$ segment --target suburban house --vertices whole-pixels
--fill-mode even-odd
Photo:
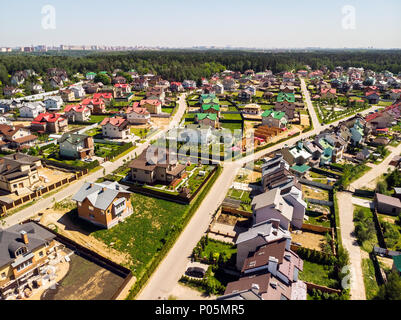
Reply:
[[[170,88],[171,92],[179,92],[184,90],[184,89],[181,82],[171,82],[170,84]]]
[[[364,135],[364,127],[360,122],[359,120],[356,120],[353,127],[350,128],[351,138],[351,143],[355,146],[359,144],[363,141]]]
[[[66,131],[68,127],[68,120],[60,114],[56,113],[40,113],[31,123],[31,130],[41,133],[57,133]]]
[[[61,109],[63,102],[62,98],[59,96],[51,96],[44,99],[44,102],[46,110],[53,111],[58,111]]]
[[[290,167],[288,163],[284,160],[282,155],[278,154],[273,158],[266,161],[261,167],[262,171],[262,180],[261,178],[262,187],[265,192],[276,188],[280,188],[283,195],[284,194],[289,193],[294,186],[300,190],[301,188],[296,177],[290,172]]]
[[[223,79],[222,84],[224,88],[225,91],[232,91],[236,88],[236,84],[235,80],[229,77],[225,77],[227,78]]]
[[[307,300],[307,289],[306,284],[299,279],[299,272],[303,272],[303,262],[297,254],[291,250],[291,240],[285,237],[282,237],[259,247],[255,251],[250,253],[248,257],[244,262],[242,269],[242,277],[237,281],[228,283],[224,296],[220,297],[219,300],[227,300],[238,299],[240,294],[246,300]]]
[[[260,105],[256,104],[248,104],[241,110],[243,114],[254,115],[260,115],[261,111],[261,109]]]
[[[194,119],[195,119],[195,123],[197,123],[204,126],[208,126],[214,128],[218,128],[219,124],[219,122],[218,117],[216,113],[196,113]]]
[[[369,104],[378,104],[380,100],[380,96],[377,92],[373,91],[369,91],[365,93],[365,98],[368,100]]]
[[[81,160],[95,155],[94,150],[94,142],[93,137],[82,134],[72,133],[64,133],[58,141],[60,152],[60,156],[64,158],[73,159],[79,159]]]
[[[146,93],[146,99],[153,100],[159,100],[163,103],[161,104],[165,104],[165,100],[166,96],[163,87],[149,87]]]
[[[391,89],[389,95],[390,95],[390,99],[395,100],[399,99],[401,96],[401,89]]]
[[[104,101],[102,98],[98,99],[91,99],[87,98],[82,101],[81,104],[88,107],[91,111],[91,114],[102,114],[106,112],[106,106]]]
[[[67,105],[64,110],[65,114],[64,114],[68,119],[71,123],[78,122],[86,122],[90,120],[91,115],[91,111],[88,106],[80,105]]]
[[[75,99],[80,100],[84,98],[86,94],[85,90],[84,89],[81,85],[73,85],[75,86],[70,86],[69,89],[74,93],[75,97]]]
[[[40,181],[38,171],[38,169],[42,167],[41,161],[39,158],[20,153],[14,153],[16,154],[7,155],[0,158],[0,189],[12,193],[20,194],[24,193]]]
[[[148,109],[144,108],[138,107],[139,103],[135,102],[133,106],[127,108],[126,111],[126,115],[127,119],[130,124],[143,124],[150,123],[151,118],[150,113],[146,110]]]
[[[376,207],[378,212],[383,214],[387,214],[397,216],[401,213],[401,200],[398,198],[376,193],[375,196]]]
[[[237,250],[236,263],[236,267],[238,270],[242,270],[245,261],[249,256],[249,254],[254,252],[262,246],[267,244],[278,240],[284,238],[291,243],[291,236],[289,231],[280,227],[279,220],[272,219],[254,225],[246,231],[239,234],[236,241]]]
[[[134,80],[133,86],[134,90],[140,91],[145,90],[149,87],[149,84],[147,80],[145,79],[138,78]]]
[[[286,115],[289,120],[291,120],[295,118],[296,105],[295,102],[295,95],[293,94],[280,92],[278,95],[275,105],[274,109],[277,111],[281,111],[285,112]]]
[[[62,100],[63,101],[69,102],[70,101],[75,101],[75,95],[73,91],[69,89],[64,89],[66,90],[60,90],[59,93]]]
[[[196,89],[197,85],[196,87],[196,81],[192,80],[184,80],[182,84],[183,88],[187,90],[192,90]]]
[[[32,134],[28,127],[25,127],[21,125],[16,126],[4,124],[0,124],[0,149],[5,147],[11,149],[15,149],[19,150],[23,148],[27,148],[33,146],[37,140],[37,136]]]
[[[213,130],[211,126],[198,124],[189,124],[182,128],[177,128],[177,142],[183,142],[194,145],[202,144],[204,145],[212,143],[215,141],[216,137],[213,133]]]
[[[241,90],[238,94],[238,99],[240,99],[242,101],[250,101],[253,95],[251,91],[247,90]]]
[[[267,125],[268,127],[281,128],[279,129],[285,128],[288,122],[288,118],[285,112],[281,111],[277,111],[270,109],[264,111],[261,116],[262,116],[262,125]]]
[[[105,137],[115,139],[126,139],[130,134],[130,130],[128,126],[128,122],[126,119],[117,116],[117,117],[108,118],[104,118],[100,125],[102,128],[102,133],[103,137]]]
[[[338,96],[337,95],[336,89],[332,88],[321,88],[320,93],[321,100],[322,99],[334,99]]]
[[[43,102],[27,102],[29,103],[24,103],[20,109],[19,108],[21,118],[36,118],[40,113],[45,112],[45,107]]]
[[[304,147],[304,146],[303,142],[299,141],[294,147],[287,147],[283,148],[280,152],[283,157],[283,158],[290,166],[297,165],[302,165],[307,164],[312,157],[312,154],[307,151]]]
[[[50,84],[53,89],[55,89],[63,87],[64,82],[63,81],[61,77],[57,76],[54,76],[50,78]]]
[[[212,86],[212,87],[215,93],[218,94],[223,94],[224,92],[224,86],[222,84],[218,83],[217,83]]]
[[[94,72],[90,72],[86,73],[86,80],[94,80],[95,76],[96,78],[96,73]]]
[[[114,96],[112,92],[98,92],[94,94],[93,97],[94,100],[103,100],[107,106],[108,105],[109,105]]]
[[[132,205],[130,200],[131,192],[127,190],[128,187],[119,184],[116,182],[106,181],[102,183],[88,183],[87,181],[73,197],[72,200],[76,201],[78,209],[78,215],[79,217],[96,225],[108,229],[121,222],[126,218],[133,213]]]
[[[152,114],[160,114],[162,111],[162,103],[160,100],[144,99],[140,101],[140,107],[145,108],[146,108],[149,113]]]
[[[118,83],[113,86],[116,88],[116,98],[120,98],[125,97],[131,93],[131,87],[129,84],[119,83]]]
[[[29,222],[24,224],[17,224],[5,229],[0,229],[0,295],[2,299],[6,299],[11,296],[22,292],[26,288],[31,288],[32,280],[41,274],[41,270],[49,263],[51,254],[54,254],[56,248],[55,235],[33,222]]]
[[[159,182],[167,184],[171,184],[175,180],[181,178],[185,172],[186,166],[178,162],[177,157],[173,157],[165,148],[149,147],[137,158],[130,162],[129,167],[131,170],[131,180],[141,183],[153,184]]]
[[[364,161],[368,159],[369,159],[369,158],[371,154],[372,153],[368,150],[370,149],[365,148],[364,149],[360,151],[356,154],[355,158],[360,161]]]

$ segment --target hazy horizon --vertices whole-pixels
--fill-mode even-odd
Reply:
[[[165,1],[157,0],[150,2],[121,0],[117,3],[91,0],[81,1],[71,0],[67,2],[59,0],[39,1],[18,0],[12,2],[0,0],[3,9],[0,14],[0,47],[11,47],[37,45],[57,46],[62,45],[78,45],[163,47],[167,48],[218,47],[281,49],[303,49],[307,48],[336,49],[355,49],[359,48],[388,49],[401,49],[401,20],[397,17],[401,9],[401,0],[385,0],[379,3],[371,0],[356,0],[328,2],[314,0],[302,1],[291,0],[279,3],[267,0],[251,0],[247,2],[236,0],[221,0],[217,3],[210,0],[205,0],[201,3],[176,0]],[[45,5],[53,6],[55,15],[46,20],[50,11],[41,12]],[[45,19],[45,24],[54,21],[54,25],[47,29],[42,26]]]

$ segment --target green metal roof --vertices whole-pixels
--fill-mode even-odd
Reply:
[[[197,113],[196,116],[198,120],[202,120],[206,118],[207,118],[211,120],[216,121],[217,119],[217,114],[207,113]]]
[[[272,110],[273,109],[268,109],[270,110],[267,110],[262,113],[262,117],[267,117],[271,116],[276,119],[280,120],[281,119],[285,116],[285,112]]]
[[[302,173],[304,173],[310,169],[311,167],[307,165],[303,164],[305,165],[295,165],[291,167],[292,170]]]
[[[401,255],[396,255],[398,256],[393,256],[393,258],[394,264],[396,268],[399,271],[397,272],[401,272]]]
[[[217,111],[220,111],[220,106],[217,104],[203,104],[202,106],[202,110],[206,110],[213,109]]]
[[[286,101],[292,103],[296,102],[295,101],[295,94],[291,93],[287,93],[281,92],[278,94],[277,101],[278,102],[282,102]]]

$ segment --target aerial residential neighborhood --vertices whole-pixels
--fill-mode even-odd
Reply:
[[[245,17],[237,4],[226,7],[225,21],[199,20],[200,15],[212,17],[216,8],[205,9],[188,3],[181,13],[191,12],[192,24],[176,30],[176,18],[171,10],[176,4],[165,4],[161,12],[158,4],[141,3],[141,11],[149,16],[146,22],[139,14],[128,16],[133,4],[122,2],[113,17],[83,2],[74,25],[65,22],[66,12],[53,4],[43,7],[50,17],[42,22],[41,39],[30,39],[18,28],[0,42],[0,300],[154,300],[158,304],[152,315],[187,315],[191,311],[171,300],[191,300],[195,306],[220,306],[216,317],[236,314],[236,307],[245,307],[244,317],[249,315],[248,301],[307,301],[401,300],[401,53],[396,34],[397,24],[354,5],[374,20],[390,23],[383,31],[393,35],[388,39],[374,31],[342,25],[342,30],[327,29],[324,38],[308,36],[306,29],[288,18],[282,4],[271,4],[271,11],[279,12],[282,20],[272,16],[275,28],[264,19]],[[299,16],[308,21],[310,12],[319,12],[319,19],[333,19],[334,3],[321,3],[322,8],[299,8]],[[65,27],[69,25],[76,42],[101,43],[105,45],[53,45],[48,28],[66,42]],[[89,10],[92,16],[108,25],[93,25],[77,18]],[[375,38],[386,42],[381,50],[371,46]],[[222,43],[219,34],[225,29],[224,46],[200,43]],[[126,45],[116,46],[127,29]],[[128,45],[142,38],[144,45]],[[341,10],[352,15],[352,5]],[[303,37],[290,35],[299,28]],[[323,32],[316,22],[316,35]],[[247,24],[252,20],[258,32]],[[159,13],[168,20],[159,22]],[[124,22],[130,29],[117,27]]]

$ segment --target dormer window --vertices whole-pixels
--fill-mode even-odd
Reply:
[[[25,247],[21,247],[15,252],[15,256],[17,257],[26,253],[27,253],[27,248]]]

